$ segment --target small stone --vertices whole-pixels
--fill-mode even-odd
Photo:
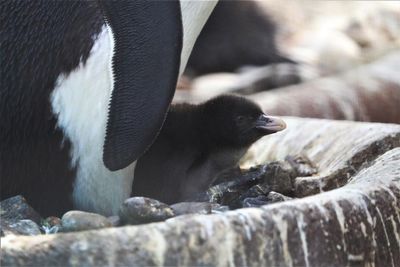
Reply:
[[[171,207],[176,215],[189,214],[195,213],[200,214],[210,214],[213,206],[217,205],[220,206],[218,204],[214,204],[209,202],[182,202],[171,205]]]
[[[112,225],[107,218],[98,214],[80,211],[69,211],[62,216],[61,221],[62,228],[61,229],[62,232],[70,232],[97,229],[108,227],[111,227]]]
[[[107,218],[109,222],[110,222],[113,227],[116,227],[121,226],[121,221],[119,216],[115,215],[116,216],[111,216]]]
[[[2,226],[2,230],[4,235],[11,235],[9,234],[18,235],[25,235],[30,236],[39,235],[42,233],[41,232],[38,225],[33,221],[28,219],[23,219],[25,220],[20,220],[17,222],[9,224],[3,224]]]
[[[279,192],[284,194],[292,192],[294,190],[293,185],[293,181],[296,177],[295,172],[289,163],[281,161],[275,161],[277,162],[272,162],[266,165],[266,171],[263,177],[263,181],[261,184],[264,186],[268,186],[273,191]]]
[[[175,216],[173,209],[168,205],[157,200],[144,197],[133,197],[124,201],[120,208],[119,215],[123,224],[142,224],[146,223],[163,221],[167,219]]]
[[[194,196],[193,200],[201,202],[207,201],[208,202],[218,203],[224,205],[230,205],[231,202],[236,200],[245,192],[250,188],[255,185],[261,182],[264,178],[267,167],[261,165],[242,172],[236,177],[231,177],[230,181],[218,184],[211,187],[206,191],[198,194]]]
[[[267,198],[269,203],[273,203],[285,201],[293,199],[294,198],[289,197],[279,193],[272,191],[267,195]]]
[[[252,187],[240,197],[256,197],[260,195],[264,195],[266,196],[271,190],[271,186],[267,184],[259,184]]]

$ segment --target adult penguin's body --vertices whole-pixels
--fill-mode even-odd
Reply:
[[[116,213],[120,204],[125,198],[129,197],[136,159],[144,152],[154,139],[162,124],[173,94],[178,75],[183,69],[195,40],[216,2],[137,1],[1,1],[2,55],[0,102],[0,171],[2,199],[18,194],[24,195],[30,203],[44,215],[55,215],[72,208],[98,212],[107,215]]]

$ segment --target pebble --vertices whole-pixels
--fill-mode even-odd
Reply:
[[[292,200],[293,198],[286,196],[277,192],[271,191],[267,196],[269,203],[283,202],[282,201]]]
[[[60,230],[63,232],[70,232],[97,229],[108,227],[111,227],[112,225],[109,220],[105,217],[100,215],[99,214],[73,210],[66,213],[62,216],[61,221],[62,226]]]
[[[295,173],[292,167],[288,162],[282,161],[275,161],[277,162],[272,162],[266,165],[266,171],[263,175],[263,180],[262,185],[269,186],[270,190],[279,192],[285,194],[289,193],[293,191],[293,181],[295,177]]]
[[[133,197],[124,201],[120,208],[119,214],[122,224],[133,224],[131,225],[163,221],[167,219],[175,216],[173,209],[168,205],[157,200],[144,197]]]

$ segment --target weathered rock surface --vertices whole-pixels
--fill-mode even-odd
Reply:
[[[268,196],[271,191],[276,191],[281,194],[289,195],[293,195],[294,191],[294,185],[296,177],[310,176],[317,173],[317,169],[305,156],[293,156],[289,155],[282,161],[275,161],[269,162],[264,165],[260,165],[243,170],[236,168],[229,170],[221,175],[216,181],[213,186],[204,192],[201,192],[193,196],[193,200],[210,202],[228,206],[230,210],[246,207],[256,207],[288,199],[283,195],[279,198],[274,198],[274,192],[269,198]]]
[[[320,179],[320,189],[333,190],[306,197],[255,208],[240,209],[219,214],[203,215],[185,215],[170,219],[164,222],[55,235],[45,235],[34,237],[7,236],[1,240],[1,266],[58,266],[104,266],[108,265],[125,266],[196,266],[201,265],[224,266],[369,266],[400,266],[400,125],[341,122],[287,118],[288,130],[279,135],[266,138],[254,146],[248,157],[247,163],[252,164],[258,160],[253,153],[257,153],[261,160],[283,160],[286,156],[303,152],[318,168],[318,173],[309,184],[313,186]]]
[[[307,177],[297,177],[295,180],[295,196],[300,197],[318,193],[336,188],[345,184],[351,176],[355,174],[358,170],[385,152],[400,146],[400,125],[392,124],[380,124],[358,123],[346,121],[335,121],[311,119],[285,118],[288,130],[280,132],[260,140],[251,147],[242,162],[242,167],[248,167],[276,160],[283,160],[289,155],[303,154],[314,164],[318,167],[318,174]]]
[[[267,198],[268,202],[271,203],[281,202],[293,199],[293,198],[285,196],[285,195],[272,191],[268,193]]]
[[[105,217],[98,214],[73,210],[74,211],[69,211],[62,216],[61,221],[61,228],[62,232],[69,232],[89,230],[98,229],[112,226],[111,222]]]

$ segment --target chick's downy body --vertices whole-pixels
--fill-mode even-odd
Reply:
[[[260,107],[253,102],[242,97],[231,95],[223,95],[210,100],[200,105],[180,104],[172,106],[160,134],[153,145],[137,163],[133,185],[132,196],[144,196],[154,198],[169,204],[186,200],[195,194],[208,188],[220,173],[235,166],[247,150],[249,146],[263,136],[285,129],[285,123],[280,119],[267,116],[263,113]]]

